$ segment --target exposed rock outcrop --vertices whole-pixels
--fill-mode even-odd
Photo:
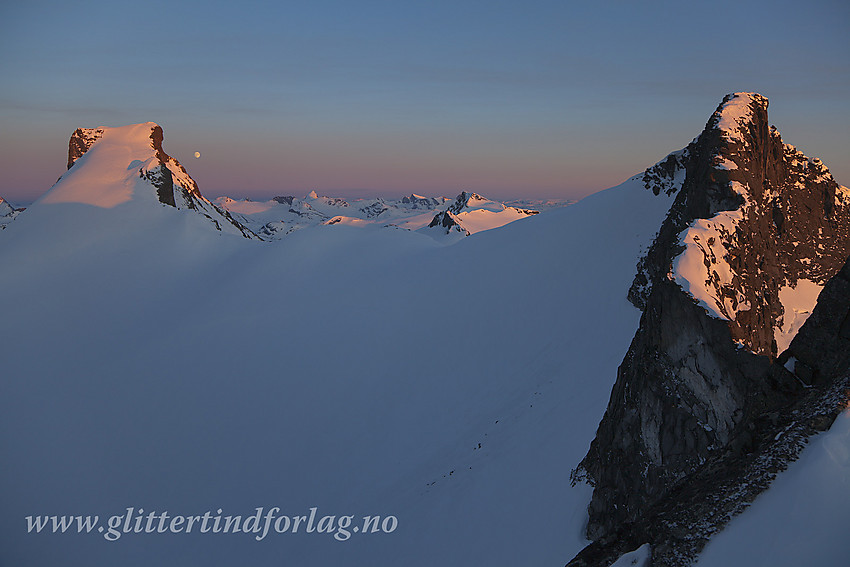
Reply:
[[[469,236],[470,232],[465,228],[462,225],[456,214],[449,211],[444,211],[437,214],[428,225],[429,228],[434,228],[436,227],[444,229],[445,233],[448,234],[452,232],[456,232],[461,234],[464,236]]]
[[[414,194],[409,195],[411,196],[406,196],[401,199],[401,203],[408,206],[412,209],[425,209],[430,210],[436,208],[442,204],[442,200],[432,197],[425,197]]]
[[[697,140],[644,173],[645,185],[657,194],[675,190],[677,176],[685,175],[678,194],[651,248],[642,260],[628,297],[643,310],[640,325],[621,367],[607,409],[589,451],[573,478],[585,478],[595,486],[589,510],[588,537],[598,541],[577,559],[575,565],[600,565],[625,542],[624,552],[648,541],[654,545],[653,559],[658,565],[689,561],[722,522],[718,516],[698,529],[711,506],[700,507],[696,501],[708,497],[699,485],[736,486],[742,495],[746,465],[760,452],[770,454],[770,434],[791,406],[837,394],[831,390],[848,370],[842,318],[818,315],[797,330],[812,306],[796,300],[799,290],[842,287],[839,272],[850,254],[850,191],[838,185],[820,161],[808,158],[784,142],[767,120],[767,99],[755,93],[727,95]],[[820,332],[838,336],[828,370],[817,366],[821,358]],[[668,523],[675,510],[677,526],[688,524],[694,533],[687,538]],[[836,312],[846,314],[850,304],[846,299],[831,301]],[[791,355],[799,364],[798,376],[784,368]],[[774,472],[794,455],[788,451],[771,466]],[[680,510],[685,495],[693,500],[686,514]],[[685,550],[684,540],[702,542]],[[799,373],[821,378],[803,381]]]
[[[16,216],[25,209],[23,208],[14,208],[0,196],[0,230],[4,229],[8,223],[15,219]]]
[[[277,196],[272,199],[272,200],[280,204],[288,205],[290,206],[292,205],[295,198],[294,196]]]
[[[69,147],[67,169],[70,169],[77,160],[99,139],[103,136],[104,128],[78,128],[72,135],[69,142]]]

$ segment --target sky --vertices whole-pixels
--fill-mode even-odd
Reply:
[[[398,196],[411,193],[452,196],[470,189],[492,198],[579,198],[619,183],[688,144],[699,133],[725,93],[756,90],[770,98],[770,118],[785,138],[809,156],[821,158],[842,185],[850,185],[850,9],[847,1],[611,2],[460,0],[446,1],[174,2],[30,2],[0,3],[0,196],[22,205],[41,196],[65,170],[68,138],[77,127],[117,126],[154,120],[165,129],[165,151],[182,162],[205,195],[260,199],[310,192],[343,197]]]

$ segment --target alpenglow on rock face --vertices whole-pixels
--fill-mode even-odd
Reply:
[[[821,288],[842,269],[850,253],[850,190],[838,184],[820,160],[808,158],[792,146],[784,143],[776,129],[768,125],[768,99],[755,93],[735,93],[724,98],[697,140],[645,172],[644,183],[654,193],[679,191],[654,243],[640,262],[628,298],[643,311],[640,326],[620,368],[610,401],[589,451],[576,472],[596,487],[589,508],[588,534],[598,548],[631,538],[636,546],[658,535],[649,525],[676,504],[674,494],[688,493],[689,483],[737,475],[732,464],[757,451],[767,451],[769,443],[757,441],[785,415],[780,411],[811,395],[811,386],[827,387],[847,370],[839,364],[813,381],[814,372],[802,374],[786,363],[791,351],[785,352],[814,308]],[[704,543],[699,534],[691,534],[695,543],[681,558],[698,551]],[[673,551],[657,564],[675,564]],[[594,564],[589,553],[575,565]],[[669,551],[672,544],[653,541]],[[653,551],[653,562],[665,554]]]
[[[808,158],[792,146],[784,143],[776,129],[767,125],[768,100],[759,94],[741,93],[727,96],[712,116],[701,136],[687,148],[658,165],[674,163],[662,172],[658,166],[647,171],[645,182],[663,190],[672,173],[683,171],[687,174],[681,191],[652,248],[643,259],[629,298],[642,308],[654,283],[672,279],[715,317],[728,321],[733,338],[752,352],[775,357],[786,348],[802,321],[796,320],[794,310],[807,311],[794,297],[805,287],[822,287],[844,262],[850,235],[850,190],[838,184],[820,160]],[[808,309],[814,306],[815,292],[809,301]]]

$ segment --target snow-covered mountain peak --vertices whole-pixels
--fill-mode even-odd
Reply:
[[[324,209],[327,207],[335,208],[341,208],[349,207],[349,203],[342,198],[338,198],[319,195],[315,190],[311,190],[305,197],[302,202],[315,208]],[[333,216],[330,211],[323,211],[329,216]]]
[[[213,222],[217,229],[251,238],[256,236],[202,196],[196,183],[181,164],[165,152],[162,145],[164,136],[162,128],[153,121],[120,127],[77,128],[69,140],[68,170],[47,193],[37,201],[36,205],[47,204],[74,203],[109,209],[122,205],[137,207],[149,207],[161,204],[176,208],[193,210]]]
[[[128,146],[136,154],[141,155],[147,150],[152,150],[156,153],[163,153],[162,142],[164,137],[162,128],[154,122],[146,122],[138,124],[116,127],[78,128],[72,135],[69,142],[68,169],[97,142],[105,137],[112,144],[122,144]]]
[[[458,236],[467,236],[481,231],[499,227],[509,223],[538,213],[539,211],[508,206],[503,203],[487,199],[476,193],[463,191],[446,210],[435,215],[426,230],[435,229],[442,234]]]
[[[72,135],[69,144],[69,171],[38,201],[45,204],[66,202],[87,204],[104,208],[111,208],[137,197],[143,199],[148,196],[144,192],[136,193],[139,178],[153,174],[158,159],[153,136],[154,129],[162,129],[153,122],[140,124],[111,128],[79,128]]]

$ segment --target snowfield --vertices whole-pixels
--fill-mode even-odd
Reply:
[[[640,250],[649,244],[669,205],[669,197],[655,197],[635,179],[567,208],[557,209],[445,246],[420,233],[377,226],[318,225],[301,229],[278,241],[260,242],[220,233],[201,215],[159,204],[138,187],[111,208],[44,198],[9,225],[0,238],[0,289],[5,300],[0,338],[4,379],[0,407],[0,433],[5,465],[0,470],[0,563],[19,566],[176,565],[562,565],[586,544],[583,533],[590,487],[569,485],[569,474],[587,450],[640,315],[625,299]],[[340,543],[327,533],[271,534],[259,542],[250,534],[127,534],[111,543],[100,534],[26,533],[27,515],[116,515],[131,507],[174,515],[249,514],[276,506],[286,515],[318,514],[396,516],[399,524],[392,533],[360,534]]]

